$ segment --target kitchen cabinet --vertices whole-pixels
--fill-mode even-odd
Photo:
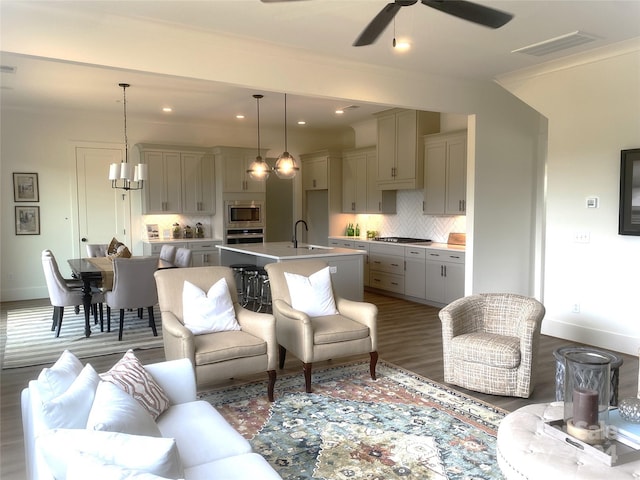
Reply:
[[[207,266],[215,266],[220,265],[220,256],[219,249],[215,246],[222,244],[221,240],[202,239],[198,240],[192,239],[185,239],[181,241],[172,240],[163,242],[163,241],[143,242],[143,255],[159,255],[163,245],[167,244],[179,248],[189,248],[192,252],[192,267]]]
[[[415,189],[423,187],[423,160],[424,142],[422,137],[427,134],[438,133],[440,129],[440,114],[435,112],[429,112],[401,109],[393,109],[382,112],[377,115],[377,154],[378,158],[377,177],[377,186],[381,190]]]
[[[464,296],[464,287],[465,253],[457,251],[447,251],[432,249],[426,249],[426,288],[425,295],[427,301],[440,305],[445,305],[450,303],[455,300]]]
[[[426,249],[408,246],[405,249],[404,259],[405,265],[405,289],[404,294],[408,296],[424,299],[426,298]]]
[[[342,209],[343,213],[383,213],[392,214],[396,213],[396,190],[383,191],[378,189],[377,180],[377,161],[376,146],[349,150],[343,152],[343,204]]]
[[[323,154],[309,156],[305,155],[301,156],[302,172],[302,182],[304,190],[324,190],[328,188],[328,156]]]
[[[359,250],[363,250],[367,252],[363,259],[363,282],[364,286],[369,286],[369,277],[370,273],[369,262],[369,242],[358,239],[351,240],[335,238],[329,238],[328,245],[333,247],[354,249]]]
[[[171,241],[161,242],[156,241],[152,242],[143,242],[143,255],[148,256],[159,256],[163,246],[166,244],[173,246],[177,248],[187,248],[187,242],[175,241]]]
[[[246,172],[250,165],[255,159],[257,155],[257,149],[237,147],[225,147],[219,146],[212,149],[217,164],[221,166],[222,186],[223,193],[265,193],[266,189],[266,181],[252,180]],[[261,156],[266,159],[267,149],[261,149]]]
[[[214,159],[212,155],[207,155],[196,153],[182,153],[181,158],[182,180],[182,212],[190,214],[200,214],[215,215],[215,178]]]
[[[466,211],[466,195],[467,137],[466,130],[444,134],[428,135],[424,137],[424,202],[423,213],[434,215],[464,215]]]
[[[146,163],[148,167],[148,178],[144,185],[142,199],[142,214],[157,214],[182,213],[181,153],[174,151],[150,150],[139,147],[141,162]]]
[[[369,286],[375,288],[399,294],[405,294],[404,255],[404,247],[394,245],[370,244],[369,249]]]

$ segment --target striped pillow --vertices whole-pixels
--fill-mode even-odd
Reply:
[[[121,360],[117,363],[107,372],[100,375],[101,379],[112,383],[131,395],[150,413],[154,420],[170,406],[168,397],[164,391],[152,376],[144,367],[137,358],[131,348],[125,354]]]

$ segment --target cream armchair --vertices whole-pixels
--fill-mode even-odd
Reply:
[[[159,303],[162,319],[163,340],[166,360],[189,358],[194,368],[198,387],[229,379],[262,372],[268,372],[268,399],[273,402],[276,377],[276,362],[277,348],[274,316],[268,314],[252,312],[239,306],[233,273],[229,267],[195,267],[159,270],[155,272]],[[187,281],[206,291],[222,277],[226,280],[234,306],[236,318],[241,327],[241,331],[229,331],[195,335],[184,326],[182,296],[184,282]]]
[[[328,266],[325,262],[312,260],[266,264],[265,268],[268,274],[271,286],[273,311],[276,318],[276,331],[280,349],[279,366],[283,369],[287,350],[291,352],[303,362],[306,392],[311,394],[311,372],[313,363],[330,359],[365,353],[370,353],[370,374],[372,379],[376,379],[376,366],[378,358],[377,347],[377,307],[370,303],[351,301],[333,295],[339,314],[316,317],[311,317],[291,306],[291,297],[285,276],[285,272],[308,276]]]
[[[541,323],[545,313],[545,307],[535,299],[514,294],[496,293],[472,295],[458,299],[442,309],[439,314],[442,324],[444,372],[444,381],[467,389],[490,394],[528,398],[533,391]]]

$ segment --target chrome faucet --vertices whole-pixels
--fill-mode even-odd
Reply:
[[[294,228],[293,245],[294,248],[298,248],[297,231],[297,227],[299,223],[300,223],[304,224],[306,232],[307,230],[308,232],[308,226],[305,220],[299,220],[295,222]]]

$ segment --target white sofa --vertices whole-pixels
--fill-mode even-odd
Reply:
[[[248,479],[275,480],[281,478],[262,456],[252,452],[249,442],[230,426],[226,421],[208,402],[197,400],[195,378],[193,368],[188,358],[147,365],[143,367],[164,391],[169,400],[169,407],[154,420],[163,439],[124,433],[98,432],[86,429],[50,428],[50,417],[44,418],[42,392],[37,380],[30,381],[29,386],[22,391],[21,401],[27,474],[28,479],[82,478],[82,473],[73,475],[71,466],[64,464],[64,474],[57,472],[55,462],[66,463],[70,458],[83,459],[72,463],[84,463],[84,468],[89,469],[95,459],[91,450],[99,450],[96,454],[100,457],[97,461],[101,467],[127,469],[131,478],[147,479],[169,477],[152,471],[136,469],[128,463],[144,462],[141,458],[149,454],[149,448],[135,448],[139,441],[162,442],[173,447],[180,469],[170,478],[232,480]],[[107,474],[101,476],[93,468],[90,478],[126,478]],[[126,452],[114,451],[124,444]],[[96,393],[94,406],[99,400]],[[112,437],[117,437],[118,441],[114,443]],[[118,462],[124,460],[124,466]]]

